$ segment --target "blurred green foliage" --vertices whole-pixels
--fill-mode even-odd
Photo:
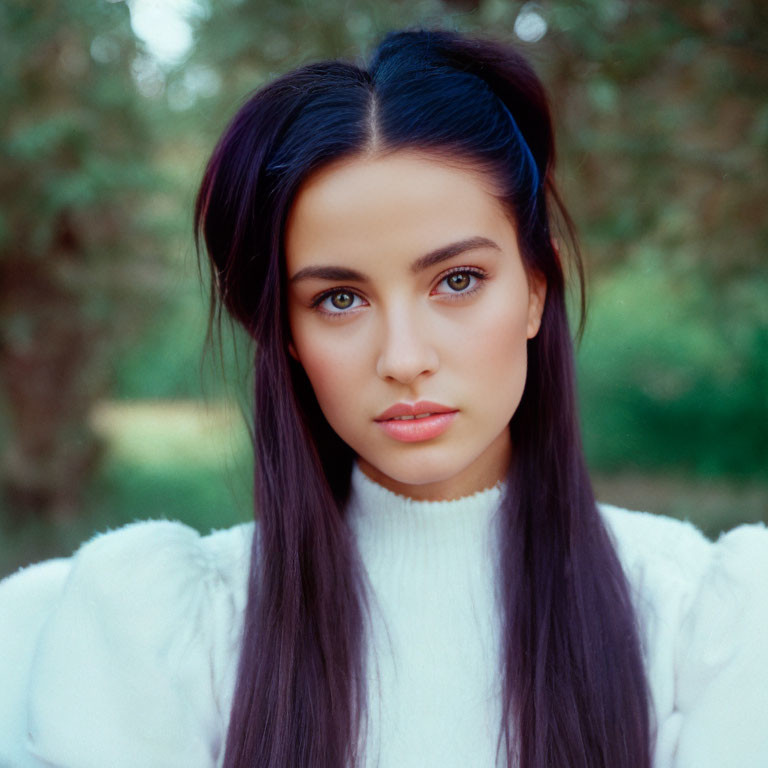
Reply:
[[[715,291],[703,276],[670,269],[654,250],[644,257],[622,265],[601,276],[594,284],[591,319],[579,355],[579,372],[586,447],[592,466],[605,472],[632,469],[685,472],[702,477],[768,478],[768,323],[745,323],[745,316],[755,318],[768,311],[768,276],[764,275],[745,286],[742,315],[733,316],[734,306]]]
[[[201,366],[208,310],[189,230],[195,189],[216,136],[249,92],[289,68],[326,56],[363,60],[383,32],[408,25],[440,25],[488,34],[514,42],[531,58],[549,90],[558,135],[560,188],[578,227],[589,273],[590,317],[578,360],[584,434],[589,461],[598,477],[644,477],[671,476],[689,484],[717,482],[724,488],[754,488],[749,515],[768,519],[768,426],[768,104],[768,9],[761,0],[655,1],[551,0],[547,2],[406,0],[216,0],[190,0],[188,7],[195,45],[179,62],[162,61],[134,34],[128,4],[103,0],[13,0],[0,6],[0,426],[3,432],[4,520],[15,520],[17,543],[42,526],[50,544],[39,544],[36,556],[64,550],[90,530],[139,517],[164,515],[187,520],[202,530],[250,515],[248,447],[242,427],[226,422],[210,428],[233,436],[232,467],[222,470],[207,434],[185,437],[205,458],[198,463],[178,450],[162,455],[151,447],[174,442],[179,423],[159,409],[147,417],[126,417],[118,431],[94,426],[94,406],[106,400],[134,401],[181,401],[235,399],[248,411],[250,349],[225,329],[222,351],[210,346]],[[695,515],[694,507],[657,501],[657,509]],[[729,525],[726,514],[712,511],[710,532]],[[22,547],[0,564],[0,571],[24,560]]]
[[[134,65],[140,54],[127,9],[123,4],[16,0],[0,5],[0,233],[0,384],[7,429],[0,466],[0,490],[8,514],[18,519],[74,516],[79,508],[83,489],[98,466],[103,448],[87,424],[93,402],[111,392],[113,358],[118,345],[134,340],[143,320],[139,297],[155,290],[162,279],[162,265],[169,243],[154,228],[153,214],[146,204],[161,197],[159,173],[151,160],[156,110],[139,97],[134,84]]]

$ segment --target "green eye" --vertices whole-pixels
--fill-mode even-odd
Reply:
[[[339,317],[346,316],[349,310],[358,308],[361,304],[362,300],[360,296],[351,290],[340,288],[328,291],[315,298],[310,305],[315,309],[327,317]],[[360,298],[360,302],[355,301]]]
[[[346,309],[350,307],[354,300],[353,295],[347,292],[339,292],[330,296],[331,302],[336,309]]]

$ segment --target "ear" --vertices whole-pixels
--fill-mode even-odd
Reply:
[[[528,276],[529,290],[528,321],[527,332],[527,338],[531,339],[535,337],[539,330],[546,300],[546,293],[547,289],[546,280],[540,272],[536,271],[532,271]]]
[[[293,344],[293,342],[289,342],[288,347],[289,354],[298,362],[300,362],[299,356],[298,355]]]

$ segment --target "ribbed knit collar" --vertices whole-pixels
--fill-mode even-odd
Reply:
[[[423,518],[438,516],[443,519],[451,514],[467,515],[475,513],[481,516],[496,509],[507,483],[500,481],[494,486],[457,499],[438,501],[428,501],[418,500],[393,492],[369,478],[360,468],[356,461],[353,466],[351,482],[352,496],[363,502],[366,509],[372,509],[379,513],[407,515]]]
[[[348,509],[348,519],[356,533],[364,557],[385,558],[394,555],[400,558],[411,554],[429,558],[450,558],[460,551],[466,551],[472,541],[487,547],[492,529],[491,524],[499,507],[506,485],[503,481],[492,487],[458,499],[439,501],[416,500],[390,491],[367,477],[355,462],[351,480],[351,491]]]

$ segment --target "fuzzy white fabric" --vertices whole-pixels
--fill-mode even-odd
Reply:
[[[213,768],[221,765],[237,660],[253,524],[202,536],[180,523],[151,520],[92,538],[73,557],[31,566],[0,583],[0,768]],[[385,768],[495,766],[500,680],[495,664],[500,634],[495,599],[493,522],[503,488],[499,486],[456,501],[419,503],[392,493],[369,480],[355,466],[349,512],[372,592],[367,765]],[[663,517],[602,506],[604,516],[629,579],[639,617],[656,723],[655,768],[768,768],[768,530],[763,526],[741,526],[711,543],[691,525]]]

